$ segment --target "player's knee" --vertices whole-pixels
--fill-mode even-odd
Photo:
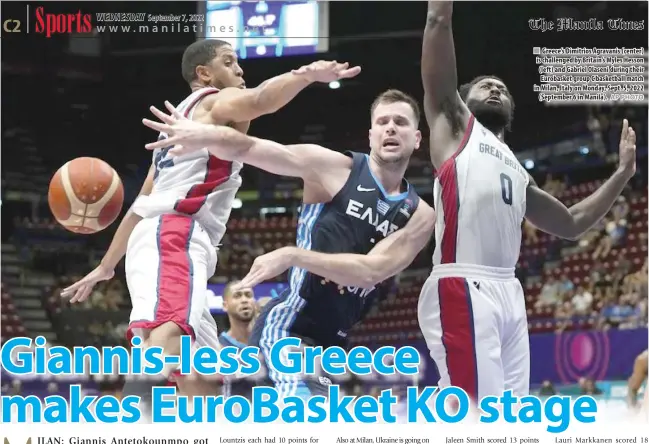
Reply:
[[[149,347],[161,347],[167,354],[178,354],[180,350],[180,338],[184,333],[183,331],[175,322],[169,321],[157,327],[151,331],[146,345]]]

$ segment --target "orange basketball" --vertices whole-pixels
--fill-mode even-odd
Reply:
[[[54,217],[60,224],[68,230],[76,233],[89,234],[103,230],[111,224],[119,215],[123,205],[124,195],[123,185],[120,178],[114,169],[104,161],[96,158],[80,157],[66,163],[56,172],[50,182],[48,196],[49,206]]]

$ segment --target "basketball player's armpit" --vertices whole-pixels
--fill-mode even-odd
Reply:
[[[249,89],[227,88],[216,94],[211,109],[211,114],[214,121],[218,123],[232,121],[239,122],[253,120],[263,115],[274,113],[286,105],[301,91],[308,86],[311,82],[303,76],[296,75],[291,73],[286,73],[265,81],[257,87]]]

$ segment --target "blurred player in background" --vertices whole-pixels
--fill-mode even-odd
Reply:
[[[241,349],[247,346],[250,334],[257,310],[253,290],[251,289],[241,289],[233,291],[233,286],[238,281],[234,281],[227,284],[224,290],[223,299],[223,308],[228,317],[230,327],[228,331],[221,332],[219,336],[219,341],[222,347],[234,347]],[[243,378],[225,377],[223,384],[223,397],[236,396],[242,396],[250,400],[252,399],[252,389],[255,385],[254,379],[248,378]]]
[[[423,201],[404,177],[411,155],[420,144],[419,107],[415,100],[400,91],[388,90],[377,98],[371,108],[371,126],[368,136],[371,150],[369,155],[353,152],[341,153],[316,145],[284,146],[271,141],[251,138],[226,128],[216,128],[189,121],[167,104],[174,117],[153,109],[154,114],[166,124],[144,120],[150,128],[175,134],[169,140],[149,144],[149,150],[169,144],[179,144],[171,151],[180,155],[206,145],[213,153],[227,159],[235,159],[275,174],[303,178],[304,196],[297,232],[297,247],[281,248],[256,259],[249,274],[236,288],[250,288],[291,268],[289,289],[267,303],[255,324],[249,344],[259,346],[267,363],[272,345],[286,337],[301,337],[303,345],[327,347],[336,346],[347,347],[349,330],[366,316],[381,294],[385,294],[390,286],[380,284],[408,266],[429,241],[435,221],[435,211]],[[283,375],[268,364],[268,373],[281,398],[292,396],[328,395],[329,379],[318,375]],[[356,261],[357,254],[367,254],[365,262]]]
[[[490,395],[500,396],[504,390],[512,390],[515,397],[529,394],[530,360],[527,318],[523,288],[513,273],[519,257],[524,217],[540,230],[561,238],[576,240],[604,217],[635,172],[635,133],[625,120],[620,144],[618,170],[594,194],[570,208],[539,188],[504,141],[504,132],[511,127],[514,109],[513,98],[504,83],[495,76],[481,76],[458,88],[452,25],[453,2],[429,0],[426,25],[423,38],[421,62],[425,114],[430,131],[430,155],[436,174],[434,185],[435,208],[439,215],[435,229],[436,247],[433,258],[433,271],[421,290],[418,309],[419,324],[432,357],[440,371],[440,387],[452,385],[461,387],[474,399]]]
[[[627,400],[630,407],[634,409],[641,407],[646,409],[649,408],[647,404],[647,399],[649,399],[649,387],[645,386],[645,401],[639,405],[637,398],[638,398],[638,393],[642,386],[648,378],[649,355],[647,350],[646,350],[639,355],[638,355],[634,363],[633,373],[632,374],[628,381],[628,387]]]
[[[138,198],[121,223],[106,254],[98,267],[85,277],[62,292],[72,303],[85,301],[96,283],[111,278],[119,261],[126,255],[126,278],[133,306],[127,335],[142,336],[145,346],[160,346],[169,355],[178,355],[180,348],[180,335],[192,335],[198,346],[218,347],[216,325],[209,311],[205,294],[208,279],[213,275],[217,263],[216,248],[225,232],[234,197],[241,184],[240,170],[243,163],[219,159],[203,148],[184,156],[171,157],[167,148],[154,151],[152,165]],[[182,56],[182,74],[193,92],[177,107],[187,119],[217,126],[228,126],[246,134],[251,120],[280,109],[312,82],[325,82],[358,75],[360,68],[347,69],[348,65],[321,61],[273,78],[252,89],[246,89],[236,54],[230,45],[220,40],[201,40],[190,45]],[[160,378],[148,381],[127,381],[123,394],[140,396],[144,405],[150,404],[152,387],[164,385],[174,368],[168,368]],[[182,377],[176,381],[183,392]],[[168,136],[162,132],[157,140],[163,140]]]

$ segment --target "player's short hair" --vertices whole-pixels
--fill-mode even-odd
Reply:
[[[196,70],[196,66],[207,65],[216,55],[216,51],[221,47],[230,44],[222,40],[214,39],[203,39],[193,43],[186,48],[183,54],[181,66],[183,78],[189,83],[197,79]]]
[[[372,104],[371,109],[371,116],[379,104],[389,104],[403,102],[407,104],[412,108],[416,121],[416,126],[419,126],[420,116],[420,110],[418,102],[411,96],[399,90],[394,89],[390,89],[378,95]]]
[[[504,80],[497,76],[493,75],[482,75],[475,78],[468,83],[462,84],[459,88],[459,92],[461,99],[465,102],[472,87],[482,80],[487,79],[494,79],[499,81],[505,84]],[[507,95],[510,100],[512,109],[512,112],[515,108],[514,101],[512,95],[511,95],[508,90]]]
[[[223,297],[224,299],[231,294],[231,290],[233,285],[239,282],[241,282],[237,280],[232,281],[228,282],[224,288],[223,293]]]

